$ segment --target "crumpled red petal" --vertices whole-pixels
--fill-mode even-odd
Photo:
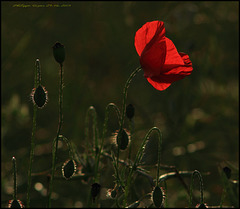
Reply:
[[[140,57],[140,62],[141,66],[144,71],[144,76],[152,86],[158,90],[164,90],[170,86],[172,82],[182,79],[186,76],[190,75],[193,69],[192,67],[192,63],[190,60],[188,55],[184,53],[178,53],[177,49],[171,40],[165,37],[165,32],[164,23],[161,21],[151,21],[153,22],[148,22],[144,25],[136,32],[135,39],[135,45],[137,52]]]
[[[144,70],[144,75],[148,77],[150,77],[159,74],[159,72],[165,61],[166,52],[165,33],[164,23],[159,21],[152,21],[154,22],[149,22],[147,23],[136,32],[135,39],[135,45],[138,55],[139,53],[140,59],[140,63],[142,67]]]
[[[178,53],[176,48],[173,43],[170,39],[166,38],[167,47],[167,51],[166,58],[163,68],[159,75],[150,77],[147,77],[148,82],[155,88],[160,91],[164,90],[170,86],[172,82],[182,79],[186,76],[190,75],[193,69],[192,67],[192,63],[190,60],[188,55],[182,52]]]
[[[153,79],[155,78],[146,78],[151,85],[156,89],[162,91],[168,88],[171,84],[171,83],[164,82],[156,80]]]
[[[176,81],[182,79],[187,76],[190,75],[193,69],[192,67],[192,63],[190,60],[188,55],[182,52],[180,52],[179,55],[180,55],[182,60],[184,63],[183,65],[179,65],[175,64],[170,65],[167,67],[173,67],[172,69],[164,73],[163,71],[159,76],[148,77],[146,78],[151,85],[158,90],[162,91],[169,87],[171,84],[171,83]]]
[[[161,74],[166,74],[164,75],[173,74],[190,75],[192,71],[193,70],[191,61],[190,60],[188,55],[184,53],[178,53],[178,52],[175,46],[171,40],[167,38],[166,37],[166,42],[167,50],[165,62],[163,67],[161,71]]]

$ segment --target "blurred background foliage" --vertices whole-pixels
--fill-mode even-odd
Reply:
[[[44,171],[51,168],[51,143],[56,134],[58,121],[58,99],[59,67],[52,55],[52,47],[57,40],[66,46],[66,58],[64,64],[64,116],[63,135],[76,145],[80,153],[86,142],[84,136],[86,111],[91,104],[95,107],[98,115],[99,132],[102,133],[105,108],[108,103],[113,102],[121,108],[123,87],[131,72],[139,66],[139,59],[134,46],[135,32],[146,22],[160,20],[165,22],[166,36],[173,41],[178,50],[189,54],[194,69],[191,75],[173,84],[166,91],[157,91],[147,81],[141,72],[133,79],[128,92],[127,103],[132,103],[135,108],[135,131],[132,152],[136,152],[144,136],[151,127],[156,126],[160,128],[163,134],[162,163],[175,166],[180,170],[211,172],[209,176],[203,176],[205,200],[208,205],[219,205],[223,187],[218,170],[218,166],[228,162],[237,167],[231,177],[236,179],[238,174],[239,150],[239,2],[229,1],[188,1],[184,2],[174,1],[143,1],[139,2],[125,1],[110,2],[92,1],[88,2],[68,1],[30,1],[12,2],[1,2],[1,45],[2,49],[1,64],[1,195],[3,208],[12,197],[13,187],[11,159],[14,155],[17,160],[18,198],[26,203],[27,173],[29,160],[33,107],[30,97],[34,82],[35,59],[40,58],[42,73],[42,84],[48,92],[49,100],[45,108],[38,111],[35,155],[33,167],[33,172]],[[77,181],[56,180],[54,185],[55,197],[52,207],[83,207],[90,187]],[[186,192],[177,180],[170,180],[168,184],[168,203],[170,207],[185,207],[189,204]],[[42,189],[46,187],[46,176],[35,177],[32,179],[31,207],[46,207],[46,197]],[[149,140],[153,142],[147,146],[143,161],[147,164],[153,164],[156,160],[154,140]],[[110,188],[114,185],[110,163],[101,179],[102,188]],[[115,114],[111,112],[108,133],[109,138],[118,127]],[[138,179],[136,187],[139,194],[144,194],[144,180]],[[63,155],[59,159],[67,160],[61,147]],[[161,174],[168,172],[161,169]],[[225,204],[232,204],[226,199]],[[151,174],[155,177],[155,172]]]

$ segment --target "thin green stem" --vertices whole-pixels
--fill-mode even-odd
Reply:
[[[165,208],[168,208],[168,200],[167,187],[167,183],[168,182],[164,181],[164,186],[165,190],[164,188],[165,192],[165,202],[164,200],[165,204]]]
[[[12,158],[13,168],[13,175],[14,185],[13,200],[17,200],[17,183],[16,178],[17,174],[15,173],[17,173],[16,168],[16,161],[15,157]]]
[[[88,159],[89,144],[89,118],[90,110],[91,112],[94,107],[92,106],[90,106],[87,111],[86,117],[85,120],[85,139],[87,144],[86,147],[87,148],[86,153]]]
[[[97,158],[99,151],[98,140],[98,136],[97,119],[97,114],[95,108],[92,106],[90,106],[87,111],[87,115],[85,121],[85,134],[87,142],[87,162],[88,160],[88,156],[89,144],[88,140],[89,134],[89,115],[91,112],[93,119],[93,136],[94,142],[93,140],[95,155],[95,164],[94,181],[93,179],[94,183],[97,179],[98,173],[97,175],[96,169],[97,171]]]
[[[138,151],[137,155],[134,162],[133,166],[132,166],[128,175],[127,182],[125,189],[125,193],[124,206],[125,207],[127,203],[127,199],[129,192],[129,190],[133,173],[133,172],[137,170],[137,167],[141,160],[143,155],[143,152],[150,135],[154,130],[157,131],[158,135],[158,162],[157,175],[157,179],[159,179],[159,174],[160,164],[161,154],[162,138],[162,134],[159,128],[155,127],[154,127],[150,129],[144,138],[144,139],[139,150]],[[158,186],[158,182],[157,180],[157,184]]]
[[[226,192],[225,186],[222,191],[221,199],[220,202],[219,207],[222,208],[225,196]]]
[[[137,68],[132,72],[132,73],[126,82],[124,88],[123,93],[123,97],[122,110],[121,115],[120,126],[119,130],[120,132],[123,128],[124,120],[126,112],[126,104],[127,92],[130,84],[132,80],[138,72],[142,69],[141,66]],[[116,169],[117,175],[119,171],[118,170],[119,154],[120,150],[118,146],[117,155],[117,160]],[[124,206],[126,206],[126,199],[125,197]],[[127,182],[129,182],[128,180]]]
[[[74,155],[70,141],[65,137],[63,135],[59,135],[59,139],[62,139],[66,144],[68,148],[69,153],[69,157],[70,159],[74,159]]]
[[[131,139],[129,147],[129,155],[128,156],[129,162],[131,162],[131,158],[132,144],[134,129],[134,121],[132,118],[130,121],[130,133]]]
[[[158,143],[158,160],[157,175],[156,179],[157,181],[157,185],[159,185],[158,179],[159,179],[160,164],[161,159],[161,155],[162,141],[162,134],[160,130],[161,129],[155,128],[152,130],[156,130],[158,133],[158,140],[159,138]]]
[[[33,104],[33,123],[31,139],[31,143],[30,158],[28,174],[28,179],[27,196],[27,203],[26,207],[29,208],[30,206],[30,198],[31,182],[32,164],[34,155],[35,141],[36,126],[37,108],[36,104]],[[35,66],[35,72],[34,87],[37,88],[37,86],[41,84],[41,72],[40,63],[39,59],[36,59]]]
[[[105,137],[107,130],[107,123],[108,123],[110,107],[114,108],[115,112],[116,110],[118,120],[119,122],[120,116],[120,112],[117,106],[113,103],[109,103],[106,107],[105,112],[105,117],[104,121],[103,130],[102,138],[99,150],[97,157],[95,171],[95,173],[98,173],[99,163],[100,157],[102,153],[103,146]],[[98,181],[99,179],[97,178],[94,180]]]
[[[136,156],[135,161],[133,167],[133,169],[136,169],[142,158],[144,149],[146,144],[147,140],[149,140],[149,137],[152,131],[156,130],[158,133],[159,138],[159,142],[158,145],[160,149],[158,149],[158,167],[157,176],[159,176],[160,161],[161,151],[162,139],[162,135],[160,129],[156,127],[152,127],[148,132],[144,138],[144,139]]]
[[[198,170],[195,170],[192,174],[190,189],[190,198],[189,207],[191,207],[192,203],[192,195],[193,185],[194,175],[196,174],[198,176],[200,184],[200,194],[201,192],[200,197],[200,204],[204,204],[203,199],[204,198],[203,193],[203,180],[201,174]]]
[[[150,129],[144,138],[144,139],[140,148],[138,152],[134,163],[130,170],[129,174],[128,175],[127,184],[125,188],[125,196],[124,205],[125,207],[127,203],[127,199],[131,182],[133,181],[131,181],[133,173],[133,172],[137,170],[137,167],[141,160],[143,155],[143,153],[147,140],[149,140],[150,135],[154,130],[157,131],[158,135],[158,159],[157,176],[157,184],[158,186],[159,173],[160,167],[161,153],[162,139],[162,135],[160,129],[156,127],[154,127]]]
[[[123,96],[122,111],[121,117],[120,130],[123,127],[124,121],[126,110],[126,105],[127,91],[132,80],[138,72],[142,69],[141,66],[137,68],[136,68],[130,76],[126,82],[125,87],[124,85]]]
[[[90,106],[87,111],[85,122],[85,138],[87,142],[87,152],[88,154],[89,146],[89,116],[91,113],[93,120],[93,136],[94,140],[93,142],[95,149],[95,155],[96,157],[98,146],[98,136],[97,121],[97,117],[96,108],[95,110],[94,106]]]
[[[60,77],[59,94],[59,121],[56,140],[55,151],[53,145],[53,151],[54,149],[52,156],[52,171],[50,183],[49,188],[48,206],[49,207],[51,207],[51,196],[53,188],[53,184],[55,169],[56,165],[55,165],[57,157],[58,142],[60,133],[62,128],[63,120],[63,66],[64,65],[60,64]]]
[[[35,105],[34,104],[33,115],[33,126],[32,130],[31,145],[30,158],[28,174],[28,180],[27,197],[27,208],[31,207],[30,206],[30,198],[31,182],[32,165],[34,155],[35,141],[36,125],[37,106]]]

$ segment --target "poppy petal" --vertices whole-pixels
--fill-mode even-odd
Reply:
[[[164,23],[161,21],[152,21],[145,24],[136,32],[135,39],[135,44],[136,50],[140,58],[140,63],[142,68],[144,72],[145,77],[152,86],[158,90],[164,90],[170,86],[172,82],[182,79],[186,76],[190,75],[193,69],[192,67],[192,63],[187,54],[181,52],[179,53],[171,40],[165,37],[165,32]]]
[[[166,83],[162,81],[159,82],[158,80],[154,80],[154,76],[153,78],[147,77],[149,78],[146,78],[151,85],[156,89],[160,91],[162,91],[168,88],[171,84],[171,82],[169,83],[166,82]]]
[[[152,21],[154,22],[149,22],[144,25],[136,32],[135,39],[135,45],[138,55],[139,53],[140,59],[140,63],[144,71],[145,78],[146,77],[150,77],[156,75],[158,75],[165,61],[166,52],[165,33],[164,23],[161,21]]]
[[[165,37],[165,32],[164,23],[161,21],[151,21],[153,22],[148,22],[146,23],[136,32],[135,37],[135,47],[137,52],[139,56],[141,56],[142,52],[146,46],[153,38],[156,34],[157,31],[158,33],[160,38]]]
[[[161,73],[163,73],[167,75],[169,74],[173,74],[190,75],[192,71],[193,70],[191,61],[190,60],[188,55],[184,53],[178,53],[178,52],[175,46],[171,40],[167,38],[166,39],[167,52],[165,62],[162,70]]]

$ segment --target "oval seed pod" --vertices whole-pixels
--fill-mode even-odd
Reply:
[[[72,160],[68,160],[63,164],[62,169],[62,174],[64,178],[68,180],[75,174],[76,170],[76,165],[75,161],[71,159]]]
[[[226,167],[223,168],[223,170],[226,175],[229,180],[231,176],[231,169],[230,168],[226,166]]]
[[[130,105],[127,105],[126,110],[126,115],[129,119],[130,121],[134,116],[134,112],[135,110],[132,104],[128,104]]]
[[[125,130],[124,129],[120,129],[117,135],[117,143],[119,147],[121,150],[125,150],[127,148],[129,140],[128,136]]]
[[[95,201],[96,196],[100,193],[101,187],[101,185],[97,183],[94,183],[90,186],[92,186],[91,189],[91,193],[93,200],[94,203]]]
[[[157,186],[156,186],[152,194],[152,199],[155,206],[155,207],[159,208],[163,205],[164,199],[164,193],[161,187]]]
[[[41,108],[45,106],[47,102],[48,96],[47,97],[47,92],[43,86],[41,85],[40,85],[35,89],[33,90],[32,95],[32,99],[34,104],[36,104],[38,108]]]
[[[60,64],[62,64],[64,62],[65,58],[65,50],[64,45],[60,44],[62,43],[56,42],[54,46],[52,47],[53,49],[53,54],[56,61]]]

